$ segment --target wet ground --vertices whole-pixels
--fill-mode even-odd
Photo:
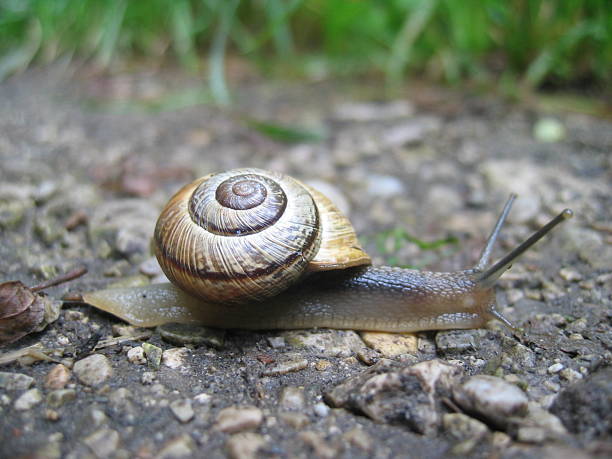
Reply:
[[[236,85],[233,110],[191,103],[202,95],[195,80],[180,75],[148,73],[108,76],[52,69],[30,71],[0,84],[0,281],[19,280],[30,286],[85,264],[90,272],[83,278],[46,290],[51,299],[113,285],[135,285],[159,280],[159,271],[150,253],[150,239],[158,212],[179,186],[203,174],[235,167],[252,166],[288,173],[322,190],[348,214],[373,262],[446,271],[472,266],[509,192],[520,194],[495,255],[504,253],[565,207],[572,208],[576,216],[526,254],[498,283],[499,309],[525,333],[519,337],[495,322],[487,329],[397,336],[326,330],[251,332],[168,327],[140,331],[86,305],[65,303],[59,318],[44,330],[3,348],[1,355],[37,344],[51,360],[11,361],[0,366],[0,457],[441,457],[610,457],[612,394],[610,371],[612,272],[612,122],[578,113],[552,113],[491,98],[416,86],[397,99],[385,102],[374,88],[322,83],[244,82]],[[253,119],[281,122],[307,132],[289,132],[303,141],[290,143],[254,127]]]

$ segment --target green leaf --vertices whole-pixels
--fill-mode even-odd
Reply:
[[[271,122],[255,120],[256,119],[244,119],[247,125],[261,134],[274,140],[286,143],[319,142],[325,140],[326,136],[323,132],[305,128],[280,124]]]

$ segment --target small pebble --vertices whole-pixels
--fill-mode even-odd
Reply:
[[[179,368],[185,364],[185,359],[189,352],[189,348],[182,347],[180,348],[174,348],[168,349],[163,351],[162,358],[162,363],[163,365],[173,369]]]
[[[581,274],[578,271],[567,268],[563,268],[559,270],[559,275],[565,280],[569,282],[577,282],[582,280],[583,278]]]
[[[313,406],[313,411],[316,415],[320,417],[325,417],[329,415],[330,409],[325,403],[321,402],[319,402]]]
[[[81,383],[90,386],[98,386],[107,380],[113,373],[112,367],[109,360],[104,355],[98,354],[94,354],[76,362],[75,363],[73,369],[74,373]]]
[[[494,376],[478,375],[470,378],[461,386],[454,388],[453,393],[455,402],[466,411],[480,416],[496,425],[504,426],[510,416],[525,416],[527,412],[527,397],[523,391],[514,385]]]
[[[200,393],[194,397],[194,401],[199,404],[203,404],[202,405],[210,403],[212,399],[212,395],[205,393]]]
[[[373,449],[374,445],[374,441],[371,436],[360,427],[355,427],[343,435],[343,439],[352,445],[358,448],[367,453],[370,453]]]
[[[104,459],[113,457],[119,447],[120,437],[118,432],[109,428],[104,427],[94,432],[83,440],[86,445],[87,445],[97,458]]]
[[[216,418],[214,428],[222,432],[229,433],[233,433],[257,428],[263,422],[263,413],[259,408],[251,406],[241,407],[233,406],[220,411]]]
[[[20,390],[24,390],[30,388],[34,381],[33,377],[20,373],[0,372],[0,388],[4,389],[8,391]]]
[[[331,367],[332,363],[328,360],[322,359],[315,361],[315,369],[318,371],[324,371]]]
[[[68,402],[76,399],[77,394],[76,390],[72,389],[60,389],[47,393],[47,403],[50,407],[54,408],[58,408],[62,406]]]
[[[282,408],[286,410],[294,410],[298,411],[303,409],[305,404],[304,389],[303,387],[287,386],[282,388],[281,394],[279,398],[279,403]]]
[[[156,379],[156,374],[153,372],[147,371],[142,374],[141,379],[141,383],[145,385],[148,385],[153,383]]]
[[[232,435],[228,440],[226,444],[228,455],[231,459],[249,459],[258,457],[257,451],[266,444],[265,438],[261,435],[250,432],[245,432]]]
[[[545,117],[536,122],[533,128],[533,135],[536,140],[547,143],[554,143],[563,140],[565,136],[565,127],[560,121],[554,118]]]
[[[565,368],[559,372],[560,376],[564,379],[571,383],[573,383],[579,380],[583,379],[583,375],[577,371],[569,368]]]
[[[155,456],[156,459],[170,459],[189,458],[194,457],[194,455],[197,450],[197,446],[195,442],[189,434],[183,434],[175,437],[163,444],[159,452]]]
[[[163,352],[161,348],[152,344],[148,343],[143,343],[142,348],[146,357],[149,367],[154,369],[158,369],[161,363],[162,356]]]
[[[45,387],[49,389],[63,389],[69,381],[71,377],[71,372],[67,367],[62,364],[57,364],[50,370],[45,379]]]
[[[548,373],[553,374],[557,373],[564,369],[564,365],[560,363],[554,363],[556,364],[550,365],[547,369]]]
[[[59,420],[60,418],[60,414],[56,410],[50,409],[46,409],[45,412],[45,419],[49,420],[54,422]]]
[[[315,432],[311,431],[304,431],[299,433],[299,437],[302,441],[312,449],[316,457],[324,459],[332,459],[337,457],[337,452],[335,448],[331,447],[325,439],[319,434]]]
[[[170,409],[177,419],[182,423],[186,423],[190,421],[194,416],[194,412],[192,406],[191,400],[187,399],[179,399],[181,400],[176,400],[170,403],[169,406]]]
[[[264,370],[263,375],[266,376],[277,376],[305,369],[308,365],[308,360],[299,354],[287,354],[283,356],[282,360],[272,365]]]
[[[361,332],[360,335],[362,339],[369,347],[374,349],[380,353],[383,357],[395,357],[402,354],[416,354],[418,351],[416,334],[403,334],[372,332]]]
[[[444,429],[452,435],[456,440],[463,440],[475,438],[480,438],[488,433],[489,429],[484,423],[462,413],[447,413],[443,415],[443,421]]]
[[[301,429],[307,425],[308,425],[310,421],[307,415],[303,413],[293,412],[281,412],[279,415],[280,419],[295,429]]]
[[[130,349],[127,354],[128,361],[134,364],[143,365],[147,363],[147,359],[145,355],[144,350],[142,346],[137,346]]]
[[[23,411],[28,410],[38,404],[42,401],[42,394],[39,389],[34,388],[25,392],[15,400],[14,408],[19,411]]]
[[[286,346],[286,342],[284,338],[279,336],[275,337],[268,337],[267,340],[270,346],[274,349],[278,349],[282,348]]]

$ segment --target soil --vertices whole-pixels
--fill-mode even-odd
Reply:
[[[30,286],[85,264],[88,275],[45,291],[51,300],[112,285],[147,283],[160,275],[149,246],[158,211],[175,191],[190,180],[214,171],[247,166],[282,171],[323,190],[348,214],[375,265],[387,263],[439,271],[460,270],[473,265],[509,192],[520,194],[494,254],[501,256],[566,206],[576,215],[529,251],[498,283],[498,307],[524,334],[516,334],[495,322],[486,330],[417,333],[411,353],[367,346],[367,337],[351,331],[309,330],[299,332],[184,329],[178,343],[159,328],[132,338],[120,320],[84,304],[65,302],[59,318],[47,327],[1,349],[3,354],[39,343],[53,360],[2,364],[0,372],[28,374],[34,380],[21,390],[0,385],[0,457],[243,457],[447,457],[450,453],[473,457],[608,457],[612,448],[610,410],[599,409],[612,399],[609,377],[612,294],[612,122],[571,111],[553,113],[491,97],[416,85],[394,100],[386,100],[373,85],[332,82],[304,83],[254,80],[234,82],[232,109],[195,102],[205,93],[196,79],[171,71],[102,75],[82,69],[50,68],[29,70],[0,84],[0,281],[19,280]],[[524,430],[487,423],[484,434],[457,434],[441,419],[461,407],[440,403],[434,406],[440,421],[424,434],[397,415],[398,403],[409,403],[411,394],[403,392],[379,419],[351,406],[333,407],[325,395],[351,377],[363,375],[373,363],[389,358],[402,368],[438,358],[457,366],[464,376],[488,374],[521,387],[532,405],[543,409],[552,421]],[[286,142],[265,135],[248,120],[268,120],[323,134],[317,141]],[[104,362],[91,371],[101,382],[88,382],[73,364],[92,354],[105,356],[112,372],[104,377]],[[50,373],[61,361],[71,378],[59,390],[73,390],[55,405]],[[154,353],[178,348],[179,364],[156,363]],[[35,387],[43,399],[20,408],[20,396]],[[225,416],[245,425],[224,428],[223,409],[239,407]],[[119,336],[117,344],[101,345],[102,340]]]

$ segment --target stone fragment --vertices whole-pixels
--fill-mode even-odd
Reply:
[[[84,439],[84,442],[94,454],[97,458],[102,459],[113,457],[120,444],[120,437],[118,432],[109,428],[104,427],[96,431]]]
[[[100,354],[94,354],[76,362],[75,363],[73,369],[74,373],[81,383],[90,386],[98,386],[107,380],[113,373],[112,367],[108,358]]]
[[[190,435],[186,434],[182,434],[177,437],[173,438],[162,445],[161,449],[155,457],[157,459],[170,459],[189,458],[194,457],[194,454],[197,450],[197,445]]]
[[[268,367],[261,373],[265,376],[277,376],[305,369],[308,365],[308,360],[300,354],[287,353],[279,361]]]
[[[327,358],[330,357],[349,357],[365,347],[365,345],[356,332],[349,330],[298,330],[285,332],[281,335],[286,341],[290,345],[297,348],[304,347],[309,349],[316,353],[317,357]]]
[[[560,392],[551,407],[550,411],[560,418],[566,428],[572,432],[581,434],[588,439],[592,439],[612,431],[612,418],[610,414],[612,410],[612,367],[606,367],[571,385]]]
[[[443,417],[443,421],[444,429],[456,439],[462,441],[468,439],[479,439],[486,435],[489,431],[488,427],[483,423],[473,418],[462,413],[446,413]]]
[[[403,354],[415,354],[418,352],[417,339],[416,335],[412,334],[403,334],[372,332],[361,332],[360,335],[365,344],[379,352],[384,357],[390,358]]]
[[[325,403],[321,402],[319,402],[313,406],[313,412],[319,417],[325,417],[329,415],[330,409]]]
[[[310,420],[309,420],[308,416],[303,413],[295,412],[282,412],[278,415],[280,419],[295,429],[300,429],[309,424]]]
[[[233,406],[224,409],[220,411],[216,418],[214,428],[222,432],[229,433],[233,433],[257,428],[263,422],[263,413],[259,408],[252,406],[245,406],[241,407]]]
[[[142,346],[135,346],[128,351],[127,354],[128,361],[134,364],[143,365],[147,363],[147,359],[145,355],[144,350]]]
[[[71,377],[71,372],[67,367],[62,364],[57,364],[50,370],[45,379],[45,387],[49,389],[62,389],[66,386],[69,381]]]
[[[508,418],[512,416],[525,416],[527,412],[527,397],[523,391],[516,386],[494,376],[478,375],[470,378],[463,384],[453,389],[453,396],[456,403],[467,412],[475,415],[488,421],[495,426],[503,428],[507,426]]]
[[[143,343],[142,348],[146,357],[147,362],[149,367],[154,369],[158,369],[161,363],[162,356],[163,352],[161,348],[152,344],[148,343]]]
[[[369,434],[359,427],[355,427],[343,435],[344,440],[350,444],[358,448],[367,453],[372,452],[374,443],[374,441]]]
[[[257,452],[261,448],[267,443],[263,436],[252,432],[244,432],[232,435],[227,441],[226,446],[229,457],[233,459],[250,459],[258,457]]]
[[[279,399],[279,403],[280,407],[286,410],[302,410],[305,404],[304,387],[288,386],[284,386],[281,392]]]
[[[20,396],[19,396],[15,402],[14,407],[16,410],[21,411],[29,410],[30,409],[42,401],[42,394],[39,389],[34,388],[25,392]]]
[[[50,407],[55,408],[61,407],[61,406],[70,401],[75,400],[77,395],[76,390],[72,389],[60,389],[49,392],[47,395],[47,403]]]
[[[185,359],[189,353],[189,349],[185,347],[175,348],[168,349],[163,351],[162,358],[162,364],[170,368],[175,369],[185,365]]]
[[[328,368],[332,366],[332,363],[328,360],[322,359],[320,359],[315,362],[315,369],[318,371],[324,371],[328,369]]]
[[[194,416],[194,409],[193,411],[191,400],[187,399],[181,399],[173,401],[169,404],[169,408],[178,420],[182,423],[186,423],[190,421]]]
[[[311,431],[304,431],[299,433],[299,437],[302,441],[312,449],[316,457],[324,459],[331,459],[337,457],[338,451],[334,448],[319,434],[315,432]]]
[[[34,381],[33,378],[25,374],[20,373],[4,372],[0,372],[0,388],[9,391],[20,390],[24,390],[30,388]]]
[[[183,324],[171,323],[169,324],[160,325],[157,329],[163,339],[171,344],[180,345],[207,345],[219,349],[223,348],[225,337],[225,330],[210,328],[202,326],[190,324]]]

